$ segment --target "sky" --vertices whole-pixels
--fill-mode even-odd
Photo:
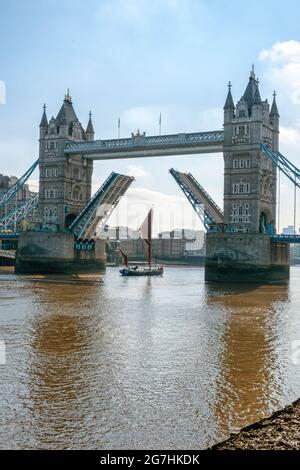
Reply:
[[[260,82],[261,97],[271,101],[273,90],[277,91],[277,101],[281,119],[280,151],[300,168],[300,36],[299,23],[300,5],[298,1],[288,0],[284,2],[251,0],[247,5],[235,0],[107,0],[26,0],[0,0],[0,173],[21,176],[38,156],[38,136],[43,104],[46,102],[48,119],[57,115],[68,87],[72,97],[75,110],[84,127],[92,110],[96,138],[117,138],[117,125],[119,116],[121,123],[121,138],[129,136],[138,129],[148,135],[158,134],[159,113],[162,113],[162,134],[223,129],[223,106],[226,98],[228,81],[232,81],[232,92],[235,102],[243,95],[253,63]],[[171,167],[192,173],[221,207],[223,206],[223,159],[221,154],[216,154],[94,162],[93,189],[98,188],[111,171],[134,175],[136,180],[109,221],[110,225],[127,223],[136,229],[144,215],[146,205],[154,207],[156,231],[182,227],[201,228],[201,224],[168,171]],[[281,226],[293,225],[293,190],[286,178],[281,178]],[[32,188],[37,188],[38,174],[34,173],[30,183]],[[298,198],[297,225],[300,226],[300,198]]]

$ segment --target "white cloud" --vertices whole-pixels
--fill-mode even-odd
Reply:
[[[37,179],[30,179],[28,182],[29,188],[31,191],[38,192],[39,188],[39,180]]]
[[[300,104],[300,42],[291,39],[290,41],[278,42],[274,44],[271,48],[263,50],[259,55],[259,59],[267,64],[267,73],[282,95],[289,99],[294,104]]]
[[[127,170],[128,175],[133,176],[136,178],[139,178],[147,176],[147,172],[145,170],[143,166],[131,164],[131,165],[128,166],[128,172]]]
[[[137,229],[141,224],[149,210],[153,207],[154,213],[154,226],[153,233],[156,234],[164,230],[170,230],[178,227],[185,228],[203,229],[202,225],[198,217],[188,202],[183,196],[172,195],[139,187],[137,188],[130,188],[120,202],[108,221],[108,224],[112,226],[128,226],[132,228]]]
[[[280,130],[280,151],[299,168],[300,166],[300,156],[299,154],[300,142],[300,42],[293,40],[277,42],[269,48],[264,50],[260,53],[259,58],[264,66],[263,71],[263,82],[270,86],[278,92],[277,100],[280,116],[281,123]],[[280,186],[281,192],[281,215],[280,217],[281,227],[293,224],[293,185],[285,176],[281,175],[281,182]],[[300,223],[298,210],[298,215],[297,226]]]

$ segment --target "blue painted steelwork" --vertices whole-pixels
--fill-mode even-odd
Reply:
[[[275,152],[268,148],[265,144],[261,144],[261,148],[265,155],[269,157],[272,161],[279,169],[282,172],[300,189],[300,170],[292,163],[285,157],[279,152]]]
[[[99,223],[104,224],[117,204],[128,188],[134,180],[133,177],[117,174],[119,173],[112,172],[99,189],[79,214],[70,226],[69,230],[74,233],[77,240],[82,239],[89,239],[94,236],[97,227]]]
[[[36,168],[38,166],[39,160],[36,160],[34,163],[18,181],[5,193],[1,196],[0,201],[0,207],[7,204],[12,197],[21,189],[24,184],[28,179]]]
[[[169,171],[185,195],[202,222],[207,231],[212,224],[223,224],[223,212],[199,183],[193,176],[191,173],[182,173],[172,168]]]
[[[149,151],[153,150],[156,156],[164,155],[166,150],[183,148],[183,153],[192,153],[194,148],[203,146],[208,149],[210,145],[217,145],[213,151],[223,152],[224,131],[220,130],[215,131],[192,133],[185,133],[156,136],[150,136],[148,137],[144,134],[133,135],[129,138],[102,140],[98,140],[91,142],[87,142],[67,143],[65,147],[64,153],[68,155],[82,155],[86,157],[98,155],[111,154],[116,154],[124,152],[128,153],[128,157],[130,157],[130,151],[139,150]]]
[[[0,230],[6,229],[10,227],[14,227],[15,224],[18,223],[26,218],[29,213],[37,207],[39,198],[38,193],[37,195],[32,198],[31,198],[24,204],[20,207],[19,207],[14,211],[0,219]]]
[[[277,235],[272,235],[271,238],[272,241],[285,243],[296,244],[300,243],[300,235],[291,235],[279,234]]]
[[[0,230],[0,240],[7,239],[18,239],[19,237],[19,236],[18,232],[13,232],[9,230]]]

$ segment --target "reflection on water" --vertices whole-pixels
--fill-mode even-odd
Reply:
[[[0,275],[0,338],[7,344],[7,365],[0,366],[2,395],[0,406],[1,417],[0,448],[203,448],[225,437],[233,430],[255,421],[299,396],[300,369],[290,361],[293,340],[300,339],[300,269],[293,268],[290,286],[239,286],[205,285],[202,269],[179,267],[167,268],[163,278],[121,278],[115,268],[109,268],[101,283],[87,279],[81,280],[35,279],[7,274]]]

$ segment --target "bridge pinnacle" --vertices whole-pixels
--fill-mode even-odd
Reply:
[[[89,114],[89,118],[86,130],[86,133],[94,134],[94,130],[92,120],[92,113],[90,110]]]
[[[279,114],[276,101],[276,93],[274,90],[273,95],[273,101],[270,113],[270,116],[279,116]]]
[[[43,113],[42,118],[40,123],[40,127],[47,127],[48,125],[48,121],[46,113],[46,104],[44,104],[43,107]]]
[[[69,87],[67,90],[67,93],[65,94],[64,101],[71,103],[72,103],[72,96],[71,98],[69,91]]]
[[[229,80],[228,87],[228,92],[226,100],[224,107],[224,110],[233,110],[235,108],[231,92],[231,89],[232,85],[230,81]]]

